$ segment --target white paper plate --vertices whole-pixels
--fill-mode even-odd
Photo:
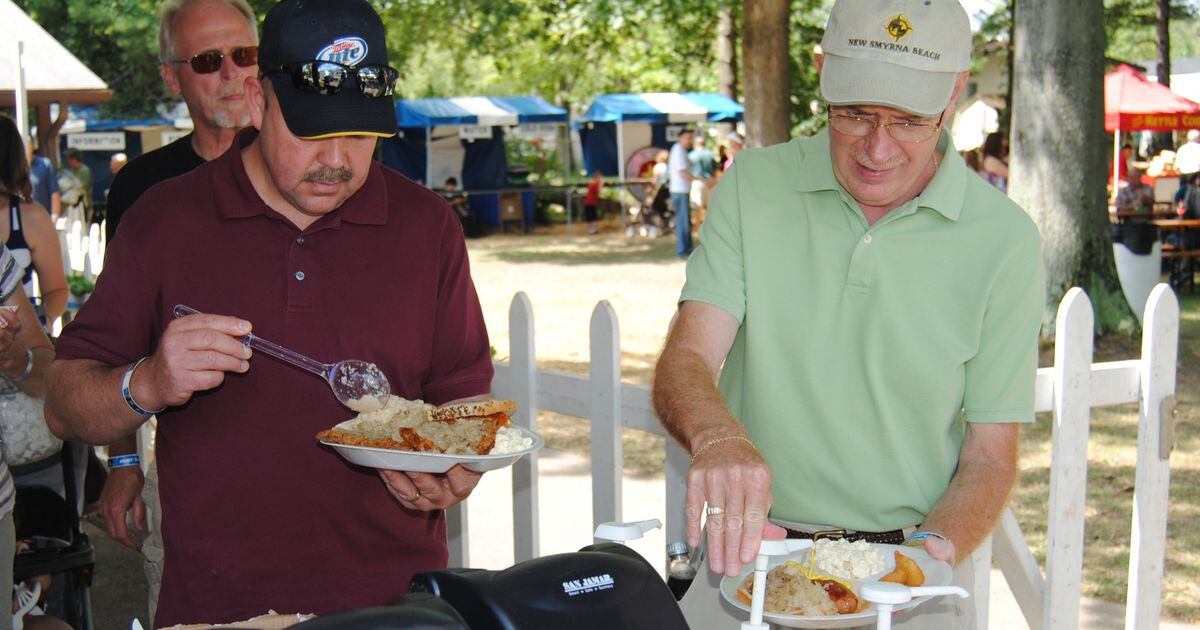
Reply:
[[[856,596],[860,593],[862,583],[876,580],[895,569],[894,551],[899,551],[918,563],[925,575],[927,586],[942,586],[951,584],[953,571],[949,564],[932,558],[921,548],[874,543],[870,545],[881,553],[885,560],[885,569],[863,580],[851,580]],[[830,628],[851,628],[873,624],[877,615],[874,604],[869,604],[863,611],[846,615],[806,616],[775,614],[764,611],[764,621],[784,627],[821,629]],[[752,571],[754,566],[749,565],[738,578],[722,578],[720,589],[722,597],[736,607],[748,613],[751,608],[737,597],[737,588]],[[804,550],[790,555],[772,557],[769,563],[769,569],[789,561],[806,562],[811,551]],[[932,597],[923,595],[907,603],[895,606],[894,611],[899,612],[914,608]]]
[[[489,455],[457,455],[427,452],[420,452],[337,444],[322,440],[321,443],[330,446],[351,463],[372,468],[413,472],[444,473],[455,465],[460,464],[474,472],[484,472],[509,466],[521,457],[537,451],[544,445],[544,441],[539,435],[525,428],[513,425],[510,428],[520,431],[522,436],[532,437],[534,441],[530,448],[512,453]]]

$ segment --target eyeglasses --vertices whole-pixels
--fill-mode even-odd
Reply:
[[[835,131],[852,137],[865,137],[874,133],[875,129],[882,128],[896,141],[908,143],[918,143],[926,141],[935,136],[941,130],[941,116],[937,124],[902,121],[887,123],[846,113],[836,112],[831,108],[827,108],[830,124]]]
[[[196,74],[206,74],[215,72],[221,69],[226,54],[217,50],[212,50],[199,53],[186,60],[172,60],[173,63],[188,63]],[[247,46],[233,48],[228,55],[238,67],[250,67],[258,64],[258,46]]]
[[[378,65],[364,65],[356,68],[329,61],[310,61],[294,64],[277,66],[269,69],[265,72],[276,74],[290,74],[294,88],[326,96],[336,94],[340,91],[348,76],[353,75],[356,79],[359,90],[365,97],[372,98],[393,96],[398,78],[398,71],[388,66]]]

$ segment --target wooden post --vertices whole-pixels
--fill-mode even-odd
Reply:
[[[991,574],[993,551],[993,537],[988,535],[966,561],[971,562],[974,575],[972,597],[974,598],[975,630],[988,630]]]
[[[1017,520],[1011,509],[1006,507],[1002,513],[1000,521],[993,531],[993,555],[1025,619],[1031,630],[1042,630],[1045,592],[1045,583],[1041,570],[1031,552]],[[988,597],[987,591],[981,592],[976,587],[976,592],[982,597]]]
[[[1174,402],[1179,326],[1179,306],[1176,296],[1166,284],[1159,284],[1152,292],[1148,302],[1143,332],[1141,396],[1138,437],[1138,455],[1135,479],[1125,630],[1146,630],[1159,628],[1170,474],[1168,457],[1174,440]]]
[[[1043,627],[1049,630],[1074,630],[1078,629],[1083,551],[1087,472],[1087,452],[1090,411],[1090,382],[1093,345],[1093,313],[1090,302],[1083,290],[1076,287],[1068,291],[1059,308],[1056,325],[1054,415],[1052,443],[1049,514],[1046,560],[1046,600],[1043,612]]]
[[[447,539],[449,556],[448,561],[448,567],[467,567],[469,562],[468,518],[467,513],[469,499],[446,510]]]
[[[514,296],[509,310],[510,366],[510,386],[509,395],[518,404],[514,421],[516,425],[536,432],[539,409],[537,394],[538,378],[535,349],[534,318],[530,300],[523,291]],[[537,557],[539,552],[539,535],[538,454],[534,453],[519,460],[514,464],[512,480],[513,493],[514,547],[515,561],[519,562]]]
[[[665,438],[666,449],[665,472],[665,501],[666,505],[664,533],[668,544],[678,541],[686,541],[686,520],[685,515],[686,477],[689,466],[689,456],[675,441],[671,436]]]
[[[600,523],[621,520],[622,502],[623,452],[621,438],[621,376],[619,330],[616,313],[608,301],[600,301],[594,309],[590,324],[590,369],[588,391],[591,428],[591,455],[593,498],[593,529]]]

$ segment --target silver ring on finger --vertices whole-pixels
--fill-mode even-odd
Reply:
[[[724,514],[725,512],[724,508],[716,506],[708,506],[705,511],[706,515],[711,516],[719,516]]]

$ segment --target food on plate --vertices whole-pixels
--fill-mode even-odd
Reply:
[[[815,542],[814,553],[815,569],[832,577],[860,580],[883,571],[886,565],[884,556],[864,540],[849,542],[843,539],[822,538]]]
[[[879,579],[881,581],[899,583],[909,587],[918,586],[922,586],[925,582],[925,576],[919,565],[915,561],[896,550],[895,554],[896,568],[891,572]]]
[[[764,610],[770,613],[792,615],[819,616],[856,613],[860,610],[860,601],[849,585],[839,580],[818,578],[810,579],[801,563],[789,561],[770,570],[767,575],[764,599]],[[737,591],[738,598],[749,606],[753,592],[753,571],[741,584]]]
[[[381,398],[367,394],[357,398],[352,399],[346,402],[346,406],[352,410],[360,413],[376,411],[382,409],[386,404]]]
[[[524,434],[519,430],[510,426],[500,427],[496,434],[495,443],[492,449],[489,453],[493,455],[515,453],[528,450],[533,447],[535,441],[534,438]]]
[[[438,407],[419,401],[409,401],[393,394],[384,407],[375,411],[361,413],[356,417],[317,434],[317,439],[332,443],[412,451],[454,454],[482,455],[492,453],[499,432],[510,424],[510,416],[516,407],[514,401],[486,401],[454,404]],[[506,431],[503,437],[505,448],[512,448],[512,436]]]

